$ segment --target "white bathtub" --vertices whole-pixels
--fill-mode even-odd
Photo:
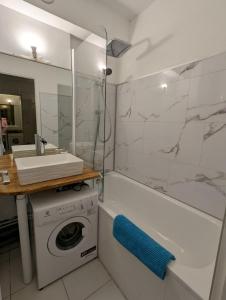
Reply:
[[[100,209],[99,254],[100,258],[119,286],[129,300],[156,300],[201,299],[208,300],[209,296],[222,223],[218,220],[156,191],[122,175],[113,172],[106,175],[105,180],[104,203],[100,203]],[[176,261],[169,264],[167,276],[164,281],[159,280],[156,276],[117,242],[112,235],[112,221],[117,214],[123,214],[131,220],[153,238],[176,256]]]

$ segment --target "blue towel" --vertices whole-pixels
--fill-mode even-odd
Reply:
[[[175,259],[174,255],[173,255],[165,249],[134,224],[123,215],[119,215],[114,219],[113,228],[113,234],[117,241],[123,245],[123,246],[135,256],[154,273],[161,279],[163,280],[165,277],[167,266],[170,261]]]

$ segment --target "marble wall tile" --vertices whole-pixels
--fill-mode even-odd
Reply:
[[[188,164],[180,164],[175,163],[171,165],[168,181],[167,194],[177,199],[201,210],[205,210],[206,212],[219,218],[223,218],[224,214],[226,193],[225,192],[226,185],[221,185],[226,175],[221,172],[190,165]]]
[[[149,122],[144,124],[144,153],[147,154],[170,159],[174,159],[178,154],[180,150],[180,142],[184,124],[182,123],[155,122]]]
[[[202,143],[204,133],[204,129],[205,125],[200,122],[195,121],[193,122],[189,122],[185,123],[181,131],[180,138],[178,142],[178,151],[176,156],[176,160],[179,162],[194,164],[198,165],[200,161],[201,157]]]
[[[41,124],[41,133],[42,135],[48,142],[58,146],[59,143],[58,138],[58,98],[57,94],[40,93],[40,104]]]
[[[131,86],[131,84],[125,83],[127,84],[120,85],[117,89],[117,119],[120,121],[126,121],[131,120],[132,108],[133,98],[134,100],[135,94],[134,90]]]
[[[226,79],[226,71],[217,72],[197,77],[191,79],[190,83],[189,102],[188,108],[196,108],[201,107],[204,109],[207,107],[213,107],[215,115],[218,110],[215,110],[218,104],[225,104],[226,100],[226,87],[225,83]],[[225,121],[225,112],[219,111],[219,116],[223,115]],[[211,115],[208,117],[210,118],[213,116]]]
[[[201,162],[200,164],[207,167],[216,169],[223,172],[226,172],[226,122],[221,122],[217,123],[213,122],[215,123],[209,123],[205,125],[205,131],[204,129],[202,148]]]
[[[193,77],[207,74],[219,71],[226,70],[226,52],[220,54],[207,58],[206,58],[200,61],[199,62],[193,69],[192,72],[193,72],[192,75]]]
[[[73,127],[72,118],[72,106],[73,108],[72,101],[72,96],[67,96],[58,94],[58,131],[59,147],[67,151],[71,151],[72,135],[72,125]]]
[[[117,145],[119,146],[123,146],[128,148],[132,151],[141,152],[143,152],[143,124],[137,123],[139,124],[131,124],[127,122],[120,122],[117,126],[117,131],[116,129],[118,139],[117,140]]]
[[[226,199],[226,182],[225,178],[226,170],[226,59],[226,53],[182,66],[134,81],[120,85],[117,90],[117,116],[116,121],[117,129],[116,134],[115,169],[123,174],[171,196],[181,201],[219,218],[223,217]]]

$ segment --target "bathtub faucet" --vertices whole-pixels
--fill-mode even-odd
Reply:
[[[44,155],[45,155],[45,146],[47,143],[46,139],[42,137],[38,134],[35,134],[35,142],[36,154],[37,156]],[[43,146],[43,152],[42,149],[42,144]]]

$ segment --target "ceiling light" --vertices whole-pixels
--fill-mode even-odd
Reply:
[[[168,85],[166,83],[162,83],[164,84],[161,84],[161,88],[163,89],[167,89]]]
[[[104,63],[99,63],[98,65],[98,69],[102,72],[106,70],[106,65],[102,64]]]
[[[19,41],[21,45],[21,47],[25,50],[29,52],[31,51],[31,48],[36,48],[36,52],[38,48],[39,53],[43,54],[44,53],[46,49],[45,44],[43,40],[40,36],[33,32],[23,32],[19,34]]]

